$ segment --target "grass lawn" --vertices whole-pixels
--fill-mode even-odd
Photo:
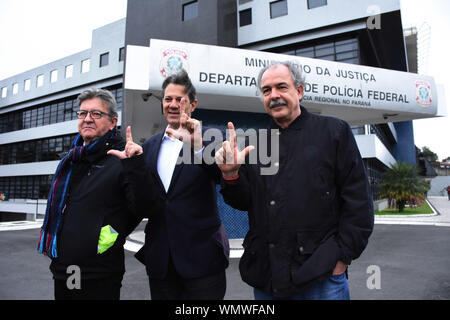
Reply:
[[[425,201],[422,206],[422,207],[413,208],[405,207],[403,211],[404,212],[398,212],[398,209],[386,209],[382,211],[375,212],[375,215],[405,215],[426,214],[431,214],[434,212],[433,211],[430,207],[426,201]]]

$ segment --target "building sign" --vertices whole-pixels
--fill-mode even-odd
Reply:
[[[168,74],[177,72],[183,68],[188,72],[199,93],[247,97],[259,97],[260,93],[257,89],[257,77],[260,69],[273,61],[285,61],[289,60],[295,62],[303,72],[306,82],[304,100],[309,105],[330,105],[378,110],[385,110],[391,112],[403,112],[434,115],[437,111],[436,87],[433,78],[416,74],[371,67],[315,59],[256,51],[153,39],[150,40],[150,70],[149,81],[151,90],[160,90],[162,82]]]

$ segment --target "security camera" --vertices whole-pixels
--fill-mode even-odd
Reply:
[[[147,102],[150,96],[151,98],[152,94],[153,93],[144,93],[143,95],[142,93],[142,98],[144,102]]]

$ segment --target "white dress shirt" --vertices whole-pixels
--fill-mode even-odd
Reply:
[[[175,138],[172,138],[167,135],[167,133],[164,133],[162,140],[161,146],[159,151],[157,163],[157,171],[167,193],[169,188],[172,177],[177,161],[178,157],[183,145],[183,142]]]

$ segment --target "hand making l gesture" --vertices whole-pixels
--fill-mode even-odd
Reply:
[[[201,124],[200,121],[190,117],[186,112],[186,106],[189,102],[183,97],[180,102],[180,124],[177,129],[167,128],[166,133],[170,136],[174,137],[185,143],[190,143],[191,147],[196,151],[202,150],[203,145]]]
[[[238,172],[241,165],[245,162],[245,158],[254,147],[255,146],[248,146],[241,151],[238,150],[236,133],[232,122],[228,122],[229,134],[229,141],[224,141],[221,148],[217,151],[215,157],[216,163],[221,171],[224,178],[228,179],[232,179],[238,176]]]
[[[125,147],[123,151],[115,150],[110,150],[106,153],[109,155],[113,155],[121,159],[130,158],[134,156],[139,155],[143,153],[143,150],[141,146],[133,142],[133,140],[131,132],[131,128],[129,125],[126,130],[126,143]]]

